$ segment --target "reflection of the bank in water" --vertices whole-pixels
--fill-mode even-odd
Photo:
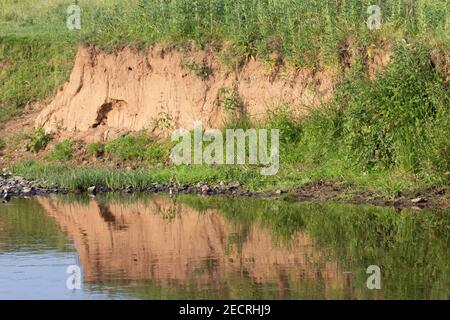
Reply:
[[[295,234],[288,244],[274,240],[269,230],[256,221],[249,226],[243,226],[227,219],[216,210],[209,209],[200,213],[192,208],[165,197],[154,197],[149,200],[124,204],[104,202],[93,198],[87,203],[76,202],[72,203],[56,198],[40,198],[39,201],[45,210],[73,240],[78,251],[84,272],[85,282],[98,283],[107,279],[138,280],[148,279],[162,284],[175,282],[181,284],[219,286],[225,275],[231,272],[257,283],[271,281],[277,283],[280,291],[287,290],[291,279],[307,279],[322,280],[325,286],[325,291],[344,286],[343,273],[336,262],[331,262],[314,246],[308,234],[301,232]]]

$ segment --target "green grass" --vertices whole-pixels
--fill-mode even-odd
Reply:
[[[36,153],[40,151],[45,148],[50,142],[52,138],[52,136],[48,134],[45,133],[44,129],[41,127],[37,129],[36,130],[32,136],[28,137],[29,142],[28,143],[26,147],[27,149],[28,150]]]
[[[364,191],[389,199],[395,199],[400,191],[406,194],[424,190],[432,186],[440,185],[445,186],[442,181],[418,181],[413,176],[409,176],[396,172],[373,172],[369,174],[361,174],[350,167],[344,168],[341,163],[335,163],[331,162],[325,166],[308,167],[304,166],[282,166],[279,173],[273,176],[261,176],[259,168],[248,166],[208,166],[204,165],[180,166],[167,165],[162,167],[144,168],[132,171],[95,167],[74,166],[69,164],[47,164],[31,160],[17,162],[12,168],[13,173],[31,179],[40,180],[45,186],[58,185],[73,191],[84,190],[93,185],[102,186],[117,190],[129,187],[144,189],[148,187],[153,183],[161,183],[176,182],[180,184],[195,184],[199,182],[217,184],[222,181],[227,182],[240,181],[247,189],[255,191],[273,191],[278,189],[291,190],[311,182],[328,181],[340,184],[347,188],[343,192],[341,198],[346,198]]]
[[[0,36],[0,63],[4,63],[5,67],[0,69],[0,123],[21,114],[21,110],[29,103],[37,102],[41,102],[55,94],[57,89],[68,77],[74,62],[76,47],[75,43],[71,42],[66,39],[62,38],[35,36],[22,37],[4,36]]]
[[[73,153],[73,144],[71,140],[67,139],[62,142],[55,145],[51,151],[46,157],[47,160],[54,162],[56,161],[61,162],[67,161],[72,159]]]
[[[372,41],[374,36],[366,27],[367,9],[374,2],[367,0],[350,0],[342,1],[339,6],[335,1],[293,0],[260,1],[240,0],[230,3],[220,0],[180,0],[166,1],[132,0],[125,2],[118,0],[78,0],[82,12],[82,29],[74,33],[82,40],[112,48],[121,45],[137,44],[144,45],[160,42],[183,43],[193,41],[200,45],[208,43],[219,43],[225,39],[231,40],[246,49],[247,53],[257,53],[266,54],[275,49],[279,50],[300,63],[314,62],[316,52],[320,52],[332,60],[337,58],[336,44],[350,34],[354,34],[363,41]],[[430,36],[445,35],[448,14],[446,0],[418,1],[398,0],[377,1],[382,10],[384,30],[375,34],[385,36],[391,34],[404,37],[426,34]],[[0,15],[2,21],[0,30],[7,34],[34,33],[55,33],[70,34],[65,27],[65,23],[67,15],[65,11],[70,2],[62,0],[50,1],[23,1],[5,0]]]
[[[105,152],[105,146],[103,143],[97,142],[96,143],[92,143],[88,145],[86,149],[86,153],[90,156],[97,158],[103,156]]]
[[[168,160],[171,148],[171,143],[163,143],[156,141],[145,132],[141,132],[134,135],[129,134],[107,142],[104,147],[104,153],[113,160],[126,161],[140,161],[149,164],[153,164],[162,163]]]

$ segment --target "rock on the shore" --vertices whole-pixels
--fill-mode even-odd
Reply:
[[[5,203],[9,202],[11,200],[11,196],[7,193],[6,192],[3,196],[3,198],[2,202]]]
[[[10,201],[11,197],[23,197],[37,195],[59,194],[63,193],[67,193],[67,191],[63,189],[59,188],[55,188],[49,189],[41,187],[38,183],[33,181],[29,181],[22,177],[18,176],[14,176],[9,172],[4,171],[0,175],[0,195],[2,195],[3,202],[7,202]]]
[[[418,197],[413,199],[410,201],[414,204],[425,203],[427,200],[421,197]]]
[[[87,189],[88,194],[90,194],[95,195],[97,192],[97,188],[96,186],[92,186]]]

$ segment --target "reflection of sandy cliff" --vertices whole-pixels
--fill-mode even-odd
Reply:
[[[193,285],[212,284],[219,284],[227,274],[234,273],[259,283],[274,279],[280,284],[282,290],[287,289],[289,279],[322,279],[331,286],[341,285],[337,264],[327,262],[321,253],[314,248],[308,234],[300,233],[295,236],[289,248],[275,244],[268,230],[262,229],[256,222],[249,228],[238,227],[213,209],[200,214],[191,208],[166,198],[158,197],[145,202],[135,202],[131,204],[105,204],[93,198],[88,204],[68,203],[55,198],[41,198],[39,201],[47,213],[73,238],[83,266],[85,281],[96,282],[111,277],[133,280],[150,279],[162,284],[167,282]]]

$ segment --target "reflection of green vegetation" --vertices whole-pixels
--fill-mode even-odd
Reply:
[[[209,198],[204,200],[212,207],[219,208],[227,218],[246,224],[258,222],[283,239],[288,240],[298,231],[303,230],[312,235],[319,249],[332,249],[333,255],[346,270],[352,270],[357,283],[364,284],[367,278],[365,271],[368,266],[374,264],[380,266],[383,271],[383,293],[385,298],[446,298],[446,291],[450,282],[449,274],[450,268],[448,247],[450,243],[450,213],[418,212],[404,210],[399,213],[390,208],[328,204],[287,204],[276,201],[256,200],[237,200]],[[188,198],[187,203],[196,204]],[[205,203],[200,207],[204,209]],[[362,292],[366,292],[362,286]]]
[[[363,272],[368,266],[374,264],[380,266],[383,276],[383,292],[386,298],[446,298],[446,291],[450,282],[449,274],[450,268],[448,248],[450,239],[450,235],[448,227],[450,220],[450,214],[436,215],[430,212],[414,212],[406,210],[397,213],[391,209],[377,209],[369,207],[362,207],[336,206],[327,205],[315,209],[314,217],[308,217],[307,229],[314,237],[320,247],[330,246],[339,260],[347,269],[359,271],[355,273],[359,283],[364,283],[368,276]]]
[[[29,251],[33,253],[38,253],[45,250],[52,249],[56,249],[64,252],[69,250],[67,238],[54,222],[46,216],[41,206],[34,201],[24,200],[16,200],[10,205],[0,205],[0,223],[5,225],[0,234],[0,242],[3,244],[0,250],[4,252],[13,251]]]
[[[289,290],[281,290],[277,279],[273,279],[263,283],[258,283],[242,274],[230,272],[225,275],[220,284],[202,285],[204,286],[195,285],[193,281],[187,284],[173,283],[162,285],[149,281],[135,287],[128,287],[126,291],[133,297],[141,299],[171,299],[175,300],[184,299],[233,299],[256,300],[279,299],[334,299],[344,298],[338,293],[331,292],[329,295],[325,291],[324,280],[303,279],[301,283],[291,282]],[[108,285],[112,284],[108,282]]]

